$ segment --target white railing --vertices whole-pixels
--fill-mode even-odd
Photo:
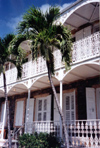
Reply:
[[[100,42],[99,44],[100,38],[100,33],[98,32],[95,33],[85,38],[74,43],[73,43],[72,60],[72,64],[84,61],[84,60],[88,60],[92,58],[94,58],[100,56]],[[47,72],[47,69],[45,60],[41,57],[40,57],[36,60],[38,61],[30,61],[24,64],[23,65],[22,79],[32,77]],[[13,83],[16,82],[17,78],[17,70],[18,69],[14,68],[12,69],[11,69],[7,71],[6,72],[7,80],[7,84]],[[55,62],[55,69],[59,68],[63,66],[64,66],[61,61],[61,54],[59,50],[55,50],[54,52]],[[0,78],[0,87],[3,86],[3,77],[1,73]]]
[[[96,148],[100,148],[100,120],[95,120],[96,119],[92,120],[78,120],[67,122],[66,123],[67,131],[68,131],[70,147],[77,147],[79,148],[84,147],[89,148],[87,147]]]
[[[34,134],[35,132],[40,133],[40,132],[47,133],[51,133],[56,136],[59,137],[60,137],[60,123],[59,122],[47,121],[35,121],[33,122],[28,122],[26,125],[26,132],[30,134]]]
[[[100,56],[100,34],[99,32],[95,32],[97,33],[92,34],[89,36],[82,39],[78,41],[73,43],[73,47],[72,58],[72,63],[75,63],[80,62],[86,60],[88,60],[95,57]]]

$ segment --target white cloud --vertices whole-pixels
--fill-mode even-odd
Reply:
[[[18,16],[20,17],[11,18],[9,21],[8,23],[7,21],[7,26],[12,29],[15,30],[20,20],[21,21],[22,20],[22,16]]]
[[[61,11],[66,8],[73,3],[66,3],[61,6],[60,7],[60,11]]]
[[[40,8],[43,13],[44,13],[49,9],[50,5],[49,4],[45,4],[40,7]]]
[[[16,28],[18,24],[22,19],[22,14],[21,16],[13,18],[10,19],[9,22],[8,21],[6,25],[10,28],[15,31]],[[45,4],[40,7],[40,8],[44,14],[47,10],[48,12],[48,10],[50,6],[49,4]],[[70,5],[72,3],[64,3],[66,4],[61,5],[63,6],[57,5],[60,9],[60,11],[61,11]],[[0,1],[1,1],[2,0],[0,0]]]
[[[49,4],[45,4],[40,7],[40,8],[44,14],[49,8],[51,6]],[[73,3],[65,3],[62,5],[56,5],[60,8],[60,12],[61,11],[66,8]]]

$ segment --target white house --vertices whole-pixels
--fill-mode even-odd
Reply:
[[[64,65],[61,61],[61,55],[59,50],[54,50],[55,60],[55,75],[53,78],[53,82],[56,87],[57,93],[62,110],[65,118],[66,126],[69,136],[70,146],[75,147],[81,146],[95,148],[100,148],[100,48],[99,15],[99,0],[78,0],[62,11],[60,16],[56,21],[56,23],[61,23],[65,26],[68,26],[72,33],[73,41],[72,59],[71,68],[69,71],[66,71]],[[7,69],[6,73],[7,79],[7,92],[9,99],[11,126],[12,131],[20,128],[19,131],[28,133],[41,132],[52,132],[58,136],[63,137],[61,121],[51,88],[48,80],[46,64],[43,58],[39,57],[37,61],[32,62],[31,58],[29,45],[29,41],[24,41],[21,46],[28,52],[28,62],[23,65],[23,70],[22,79],[17,80],[17,71],[15,67],[9,63],[6,65]],[[3,77],[1,73],[0,78],[0,140],[1,144],[6,141],[7,137],[6,110],[4,99]],[[18,131],[17,135],[20,133]]]

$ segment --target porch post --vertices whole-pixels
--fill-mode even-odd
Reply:
[[[28,89],[28,97],[26,107],[26,114],[25,127],[25,133],[27,133],[27,123],[29,119],[29,106],[30,94],[30,89]]]
[[[62,111],[62,102],[63,96],[62,98],[63,92],[63,83],[64,82],[60,81],[60,106]],[[62,121],[60,116],[60,136],[62,139]]]
[[[4,137],[4,129],[6,117],[6,103],[5,101],[4,108],[3,121],[2,127],[1,138],[2,140]]]

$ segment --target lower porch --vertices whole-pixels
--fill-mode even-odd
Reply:
[[[100,120],[93,119],[95,120],[82,120],[66,121],[66,127],[68,134],[69,144],[70,148],[79,148],[83,147],[87,148],[91,147],[92,148],[100,148]],[[36,131],[37,133],[44,132],[49,133],[54,135],[60,138],[62,137],[64,139],[63,135],[62,126],[61,122],[47,121],[36,121],[32,122],[28,122],[19,128],[14,128],[14,130],[12,132],[12,144],[14,148],[17,148],[17,142],[19,135],[22,135],[24,133],[34,134]],[[3,147],[6,147],[8,142],[8,140],[0,139],[0,142]]]

